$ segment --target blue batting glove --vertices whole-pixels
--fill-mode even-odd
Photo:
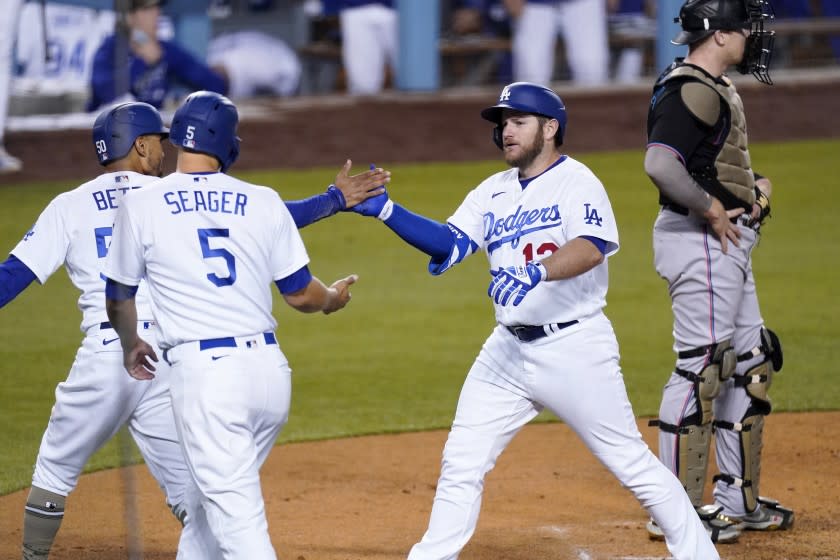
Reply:
[[[387,190],[383,193],[368,199],[350,208],[350,210],[365,216],[378,217],[389,200]]]
[[[494,277],[488,288],[488,296],[492,298],[495,303],[505,306],[510,303],[514,306],[518,306],[530,290],[547,277],[547,272],[544,265],[539,262],[531,262],[524,266],[511,266],[494,273]]]
[[[365,216],[379,217],[387,203],[389,202],[389,197],[386,189],[383,193],[368,199],[348,209]],[[375,169],[375,165],[370,163],[370,168],[371,170]],[[380,185],[384,188],[386,185]]]

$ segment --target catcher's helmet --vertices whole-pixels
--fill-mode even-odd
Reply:
[[[176,111],[173,117],[169,139],[176,147],[190,151],[213,155],[221,163],[221,171],[225,172],[235,161],[239,154],[240,138],[235,135],[238,122],[238,112],[234,104],[226,97],[218,93],[207,91],[200,91],[190,94]]]
[[[96,119],[92,130],[93,142],[99,162],[103,166],[127,156],[136,140],[139,136],[156,134],[166,138],[169,130],[164,126],[159,112],[151,105],[141,102],[130,102],[115,106],[99,114]]]
[[[679,17],[674,19],[674,23],[680,23],[682,31],[675,36],[671,42],[678,45],[695,43],[711,35],[717,30],[725,31],[750,30],[750,34],[747,40],[742,61],[737,68],[742,74],[751,73],[760,81],[768,84],[772,83],[768,73],[774,38],[774,32],[764,28],[764,22],[775,17],[769,0],[687,0],[680,9]]]
[[[481,116],[485,119],[496,124],[493,134],[494,141],[498,147],[502,149],[501,118],[504,109],[511,109],[531,114],[543,116],[558,120],[559,128],[555,136],[556,145],[561,145],[566,128],[567,118],[566,109],[562,100],[555,92],[546,87],[526,82],[515,82],[504,87],[501,93],[497,104],[481,111]]]

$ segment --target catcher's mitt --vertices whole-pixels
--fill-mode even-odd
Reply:
[[[771,216],[770,199],[762,190],[755,186],[755,193],[756,195],[755,204],[758,208],[758,214],[753,216],[752,221],[753,227],[757,229],[764,224],[765,221]]]

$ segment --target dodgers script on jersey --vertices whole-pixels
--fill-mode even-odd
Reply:
[[[587,167],[570,157],[564,155],[559,162],[534,179],[523,190],[518,177],[518,169],[514,168],[491,176],[470,193],[447,222],[465,234],[487,253],[491,271],[544,258],[572,239],[583,236],[593,236],[607,241],[607,257],[619,249],[617,228],[611,206],[603,185]],[[570,321],[590,316],[605,307],[608,284],[608,266],[606,260],[585,274],[568,279],[541,283],[517,306],[495,305],[496,320],[503,325],[536,325]],[[441,272],[456,262],[451,259],[436,272]]]
[[[150,271],[149,287],[155,317],[162,333],[161,347],[165,349],[190,341],[231,336],[243,336],[275,330],[276,322],[271,313],[271,282],[288,276],[308,264],[309,258],[294,222],[280,196],[270,188],[251,185],[221,173],[197,174],[175,173],[125,198],[113,234],[121,243],[114,243],[106,265],[106,277],[133,287]],[[193,233],[187,237],[176,233],[186,222]],[[181,288],[187,278],[189,289]]]
[[[101,272],[111,238],[115,216],[125,194],[158,178],[133,172],[121,171],[101,175],[71,191],[60,194],[44,210],[32,228],[11,252],[31,270],[42,285],[60,266],[65,265],[71,282],[82,292],[77,304],[84,315],[81,326],[83,331],[108,320],[105,310],[105,279]],[[145,287],[142,283],[136,297],[138,319],[151,319],[152,315]]]

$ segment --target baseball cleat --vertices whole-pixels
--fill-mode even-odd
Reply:
[[[696,509],[704,526],[709,534],[712,542],[722,544],[729,544],[737,541],[741,533],[741,529],[737,521],[730,517],[723,514],[723,508],[715,505],[707,505]]]
[[[741,533],[741,529],[738,522],[722,513],[722,508],[717,506],[709,505],[701,508],[697,508],[697,512],[706,530],[710,536],[712,542],[722,544],[736,543]],[[651,540],[661,541],[665,540],[664,532],[652,518],[646,523],[646,529]]]
[[[763,531],[784,530],[791,528],[795,518],[793,510],[780,506],[778,502],[769,498],[758,497],[759,504],[755,511],[740,519],[739,528],[743,530]]]

